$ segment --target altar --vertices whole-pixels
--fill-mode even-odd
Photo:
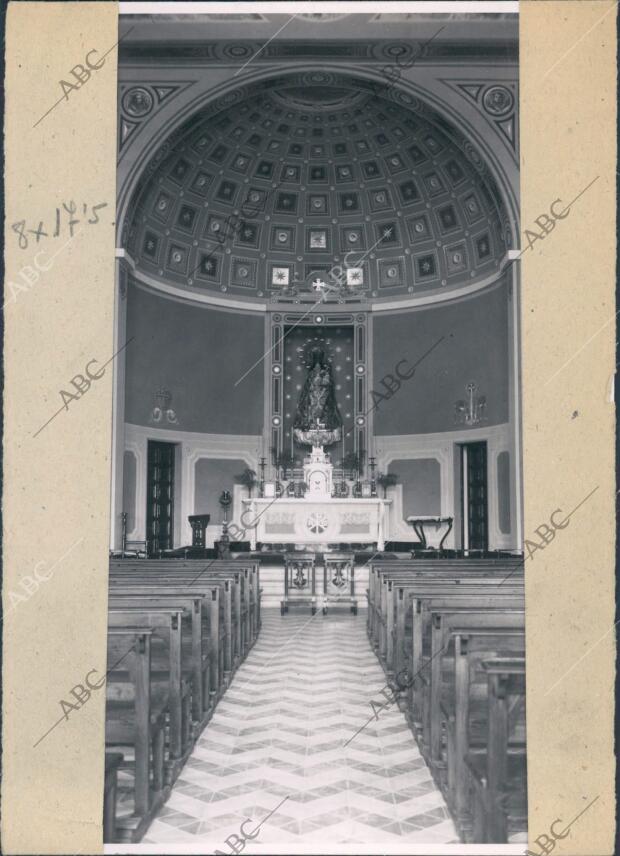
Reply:
[[[376,543],[378,552],[385,550],[387,508],[392,501],[376,497],[368,498],[337,498],[328,496],[319,500],[310,498],[252,498],[243,501],[242,525],[250,534],[251,550],[256,550],[257,543],[290,543],[306,548],[312,546],[319,547],[331,543],[345,544],[358,543]]]

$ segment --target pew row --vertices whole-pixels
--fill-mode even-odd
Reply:
[[[527,818],[526,789],[524,593],[522,567],[513,560],[434,560],[430,562],[411,560],[373,563],[370,576],[368,634],[399,705],[406,715],[415,738],[437,784],[444,795],[462,842],[505,843],[509,836],[525,833]]]
[[[260,594],[258,568],[255,563],[222,562],[123,560],[110,562],[108,636],[108,684],[106,690],[106,752],[115,759],[106,778],[105,833],[107,842],[138,842],[167,795],[238,667],[255,641],[260,627]]]

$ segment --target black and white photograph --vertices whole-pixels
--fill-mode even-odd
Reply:
[[[5,12],[3,157],[5,198],[2,379],[2,700],[0,770],[0,849],[9,856],[358,856],[608,856],[619,851],[616,742],[620,617],[617,597],[620,464],[617,211],[619,6],[617,0],[412,0],[183,2],[9,0]]]
[[[519,304],[519,48],[517,4],[476,4],[479,8],[391,13],[372,3],[339,13],[271,13],[252,3],[239,12],[131,13],[119,17],[116,289],[105,748],[104,839],[107,853],[434,853],[458,853],[462,844],[494,844],[496,854],[527,843],[526,681]]]

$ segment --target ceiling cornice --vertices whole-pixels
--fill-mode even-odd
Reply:
[[[211,64],[242,65],[251,57],[252,61],[264,64],[282,61],[321,59],[338,62],[397,63],[397,57],[402,69],[407,67],[408,58],[396,52],[402,48],[403,42],[393,39],[353,40],[280,39],[266,45],[258,40],[236,39],[216,40],[193,39],[159,42],[125,39],[119,45],[119,64],[154,63],[169,65],[182,64]],[[518,62],[518,43],[512,39],[437,39],[430,44],[428,40],[406,41],[407,49],[415,59],[416,65],[437,63],[453,65],[465,62],[514,64]]]

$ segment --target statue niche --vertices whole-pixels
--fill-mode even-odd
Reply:
[[[315,447],[331,445],[341,438],[342,420],[335,397],[335,386],[330,363],[326,360],[324,350],[315,346],[310,353],[310,361],[307,366],[308,372],[299,399],[293,424],[295,439],[301,444]]]
[[[306,499],[329,498],[333,489],[333,468],[328,456],[323,452],[323,446],[331,445],[340,439],[342,431],[342,420],[335,397],[335,387],[330,363],[326,360],[324,352],[320,347],[314,347],[311,352],[306,379],[300,395],[293,425],[295,438],[300,444],[312,446],[312,453],[304,460],[304,478],[307,486]]]

